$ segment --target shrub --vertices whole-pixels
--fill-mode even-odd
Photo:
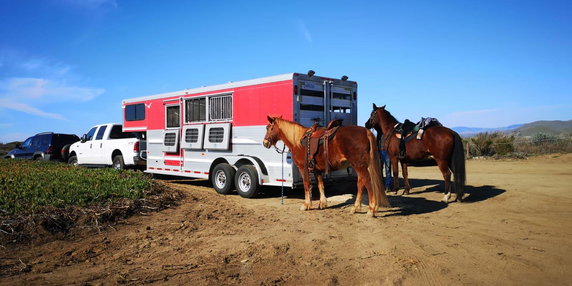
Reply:
[[[80,168],[60,163],[51,162],[20,160],[0,160],[0,214],[10,214],[20,212],[32,212],[40,207],[51,206],[61,208],[69,205],[84,206],[111,202],[120,198],[136,199],[144,197],[144,192],[152,187],[153,182],[141,172],[109,169],[94,169]]]

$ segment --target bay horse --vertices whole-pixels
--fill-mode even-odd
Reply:
[[[449,128],[441,126],[433,126],[425,130],[421,139],[413,139],[405,143],[405,157],[401,159],[402,171],[404,179],[404,194],[409,194],[410,187],[408,178],[407,165],[409,162],[413,162],[425,160],[431,157],[435,160],[443,176],[445,183],[445,194],[443,201],[448,202],[451,195],[451,172],[454,176],[454,180],[456,196],[456,201],[462,202],[466,179],[464,149],[463,151],[462,139],[459,134]],[[383,132],[383,146],[389,153],[394,180],[393,181],[393,191],[397,192],[399,187],[398,176],[398,156],[400,152],[400,139],[396,137],[396,132],[395,128],[399,122],[390,112],[385,109],[385,105],[381,107],[377,107],[374,102],[372,114],[364,126],[369,129],[374,128]]]
[[[368,214],[374,216],[379,206],[390,207],[390,203],[382,187],[379,156],[377,149],[375,137],[371,131],[361,126],[340,126],[333,138],[329,139],[327,146],[328,153],[326,159],[323,150],[319,151],[315,157],[314,171],[320,194],[319,209],[327,208],[327,203],[324,191],[323,173],[325,169],[336,170],[352,166],[358,174],[356,200],[350,212],[354,213],[360,211],[363,187],[367,188],[369,204]],[[281,139],[291,152],[293,161],[302,175],[305,194],[305,200],[300,210],[308,210],[312,209],[311,196],[311,182],[309,172],[305,169],[306,147],[300,142],[309,128],[307,128],[298,123],[277,117],[267,116],[268,122],[263,143],[264,147],[269,148],[275,145]]]

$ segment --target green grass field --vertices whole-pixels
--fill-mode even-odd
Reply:
[[[81,206],[104,204],[121,198],[136,199],[142,198],[147,190],[153,187],[153,182],[141,172],[129,171],[119,171],[112,169],[90,169],[70,166],[63,163],[0,159],[0,215],[31,212],[46,206],[51,206],[60,208],[72,205]]]

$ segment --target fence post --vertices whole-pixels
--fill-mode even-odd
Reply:
[[[469,142],[467,142],[466,145],[466,154],[465,158],[469,158],[470,154],[469,149]]]

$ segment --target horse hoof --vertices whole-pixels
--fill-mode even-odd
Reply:
[[[350,214],[355,214],[356,212],[356,208],[354,207],[353,206],[350,210]]]
[[[320,203],[319,205],[319,209],[326,209],[327,207],[327,203]]]
[[[446,203],[448,203],[448,202],[450,198],[450,194],[446,194],[443,198],[442,201]]]
[[[310,210],[310,207],[305,204],[303,204],[300,208],[300,210],[305,211]]]
[[[370,217],[375,217],[375,212],[374,212],[370,210],[368,210],[367,215],[372,216]]]

